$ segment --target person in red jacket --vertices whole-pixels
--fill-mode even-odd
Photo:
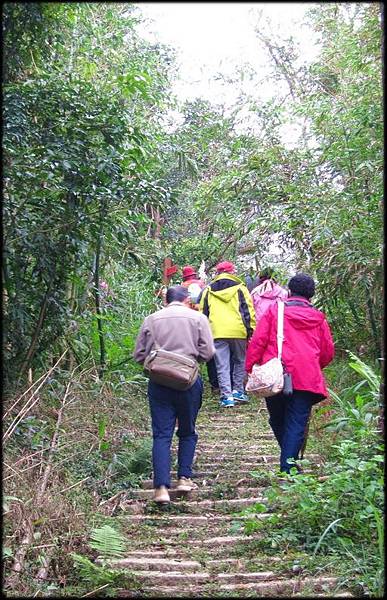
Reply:
[[[313,405],[327,397],[327,391],[322,371],[334,358],[334,345],[330,329],[324,313],[314,308],[310,301],[315,292],[315,283],[312,277],[303,273],[298,273],[288,281],[290,296],[284,303],[284,337],[282,353],[282,361],[286,372],[290,373],[292,378],[293,392],[286,396],[282,392],[266,399],[269,416],[269,422],[280,447],[280,471],[288,473],[293,465],[287,459],[297,459],[304,440],[306,428]],[[254,364],[264,364],[277,355],[277,333],[278,307],[276,302],[263,314],[254,332],[247,350],[245,364],[246,372],[250,373]]]

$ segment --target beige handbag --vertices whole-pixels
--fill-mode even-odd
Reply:
[[[278,317],[277,338],[278,356],[271,359],[263,365],[254,364],[252,371],[248,376],[248,380],[245,389],[248,392],[259,397],[268,397],[277,394],[283,390],[284,382],[284,375],[282,361],[281,362],[283,340],[284,302],[279,300],[278,303]]]
[[[184,355],[162,349],[158,344],[155,337],[152,321],[150,319],[150,328],[154,343],[155,349],[151,351],[145,360],[143,365],[145,374],[149,376],[150,380],[161,385],[177,390],[184,391],[190,388],[195,382],[199,374],[199,366],[196,360]]]

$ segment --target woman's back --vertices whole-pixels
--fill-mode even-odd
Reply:
[[[271,279],[267,279],[254,288],[251,292],[251,296],[252,296],[257,323],[269,307],[270,306],[279,299],[285,300],[288,296],[288,292],[273,280]]]

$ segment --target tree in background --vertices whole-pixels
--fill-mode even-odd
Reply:
[[[23,374],[31,366],[43,366],[64,344],[64,335],[71,345],[71,324],[84,312],[89,291],[94,289],[94,308],[99,334],[101,366],[106,362],[98,282],[109,259],[126,261],[129,265],[142,254],[140,241],[152,225],[152,212],[169,201],[169,191],[164,187],[159,148],[165,137],[159,123],[160,110],[165,110],[172,58],[163,47],[149,45],[139,38],[135,30],[136,18],[134,9],[129,4],[33,3],[6,3],[3,8],[4,24],[4,198],[4,286],[5,374],[9,380]]]

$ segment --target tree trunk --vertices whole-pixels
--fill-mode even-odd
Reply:
[[[106,210],[106,204],[104,203],[101,208],[100,217],[100,228],[97,243],[94,274],[94,290],[96,314],[98,331],[98,335],[100,351],[100,364],[99,375],[102,379],[106,363],[106,352],[100,304],[100,261],[102,249],[103,233],[104,218]]]
[[[52,283],[51,281],[48,286],[47,290],[42,303],[38,320],[31,342],[30,346],[23,364],[20,370],[20,377],[29,368],[31,361],[35,353],[40,332],[41,332],[45,317],[49,298],[50,298]]]

